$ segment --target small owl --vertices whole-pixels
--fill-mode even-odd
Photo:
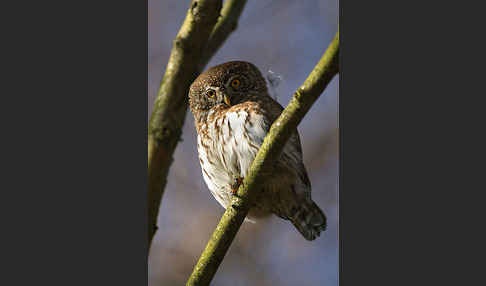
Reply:
[[[217,201],[225,208],[231,203],[231,199],[246,175],[271,125],[282,112],[283,107],[268,94],[266,82],[259,70],[251,63],[240,61],[232,61],[210,68],[203,73],[192,83],[189,93],[189,103],[195,122],[197,133],[197,146],[203,177],[210,191]],[[296,129],[286,144],[280,157],[270,174],[265,176],[265,182],[258,194],[248,216],[253,218],[272,213],[291,222],[307,240],[314,240],[326,227],[326,218],[324,214],[311,198],[311,185],[303,163],[301,145],[298,133]]]

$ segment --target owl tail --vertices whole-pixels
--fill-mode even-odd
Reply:
[[[310,241],[314,240],[316,237],[320,236],[320,232],[326,230],[326,217],[320,208],[309,198],[304,200],[304,202],[300,204],[296,212],[290,219],[293,224],[296,228],[304,237],[306,239]]]

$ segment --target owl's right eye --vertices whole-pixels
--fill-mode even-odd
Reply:
[[[209,90],[208,92],[207,90],[207,95],[209,98],[213,98],[216,94],[217,93],[213,90]]]

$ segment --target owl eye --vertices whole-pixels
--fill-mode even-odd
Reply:
[[[209,90],[207,93],[207,95],[209,98],[213,98],[216,94],[217,93],[213,90]]]
[[[236,79],[234,79],[233,81],[232,79],[231,86],[236,89],[237,87],[238,89],[241,83],[240,80]]]

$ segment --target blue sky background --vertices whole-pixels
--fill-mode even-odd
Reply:
[[[217,286],[221,285],[338,285],[338,111],[338,86],[339,76],[336,76],[299,126],[305,164],[308,170],[313,189],[312,194],[314,200],[328,216],[328,230],[313,242],[306,241],[289,222],[273,217],[254,224],[244,223],[228,252],[211,285]],[[284,78],[276,88],[277,99],[283,106],[287,105],[293,93],[305,79],[322,55],[338,29],[338,0],[249,0],[241,17],[239,26],[209,63],[208,67],[232,60],[243,60],[252,62],[266,75],[270,70]],[[149,286],[172,285],[184,285],[224,210],[210,194],[203,180],[198,160],[195,140],[196,136],[192,115],[188,112],[182,138],[176,150],[160,212],[159,229],[153,243],[149,259]],[[170,52],[172,42],[185,16],[190,1],[172,0],[148,0],[149,11],[148,100],[149,117]]]

